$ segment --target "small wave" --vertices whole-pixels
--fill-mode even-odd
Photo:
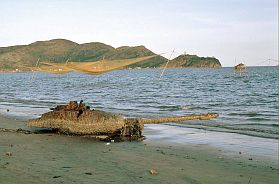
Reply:
[[[262,115],[255,112],[250,112],[248,113],[230,113],[227,115],[234,116],[243,116],[252,117],[258,116]]]
[[[204,121],[198,121],[200,122],[194,121],[187,121],[187,123],[185,122],[178,123],[172,124],[173,126],[186,127],[197,128],[201,128],[207,130],[226,132],[230,132],[242,134],[257,136],[262,137],[272,138],[279,139],[279,132],[278,125],[276,124],[261,124],[257,123],[245,124],[231,124],[225,125],[227,124],[213,123],[208,123]]]
[[[238,126],[248,126],[246,125],[251,126],[255,126],[270,127],[279,127],[279,124],[267,124],[253,123],[248,123],[244,124],[235,124]]]
[[[166,123],[166,125],[171,126],[175,126],[183,128],[191,128],[202,129],[208,131],[223,132],[230,133],[234,133],[239,134],[252,136],[264,138],[279,139],[279,135],[278,128],[277,128],[273,130],[264,130],[252,128],[249,128],[231,127],[218,124],[211,124],[213,125],[205,124],[182,124],[174,123],[176,124]]]
[[[272,119],[262,118],[256,117],[252,117],[254,118],[249,118],[246,120],[259,122],[262,121],[274,121]]]
[[[193,107],[189,105],[171,105],[167,106],[163,105],[162,106],[158,106],[156,107],[160,109],[160,111],[175,111],[184,110],[188,110],[193,109]]]
[[[244,131],[259,132],[269,134],[278,134],[278,132],[279,134],[278,129],[260,129],[257,127],[243,127],[227,126],[219,126],[222,128],[231,129],[229,130]]]
[[[149,101],[145,100],[147,101],[140,101],[140,103],[149,105],[150,106],[152,105],[150,104],[158,105],[159,103],[160,102],[153,101]]]
[[[164,105],[160,105],[162,106],[157,106],[157,108],[158,108],[162,111],[173,111],[180,110],[181,109],[179,105],[168,105],[170,106]]]
[[[180,106],[181,110],[189,110],[193,108],[192,106],[188,105],[184,106]]]

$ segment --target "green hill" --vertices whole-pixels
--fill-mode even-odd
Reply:
[[[217,68],[221,67],[221,64],[218,59],[217,59],[213,57],[200,57],[196,55],[191,55],[187,54],[185,55],[181,55],[175,58],[169,62],[168,67],[173,68],[182,68],[186,67],[197,68]]]
[[[11,71],[17,69],[24,71],[30,70],[30,67],[35,67],[39,57],[41,62],[58,63],[64,63],[68,60],[72,62],[90,62],[104,59],[109,60],[115,60],[136,58],[154,55],[153,52],[143,46],[130,47],[126,46],[115,48],[109,45],[102,43],[96,42],[80,44],[64,39],[55,39],[47,41],[39,41],[26,45],[22,45],[6,47],[0,47],[0,71]],[[186,62],[185,64],[183,57],[176,58],[169,63],[168,67],[210,67],[221,66],[218,60],[214,58],[205,58],[191,55],[190,62],[187,54]],[[139,67],[143,68],[150,67],[163,67],[168,60],[162,56],[158,56],[126,67],[131,68]]]

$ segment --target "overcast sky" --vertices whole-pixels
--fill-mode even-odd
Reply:
[[[270,64],[264,61],[268,59],[278,59],[278,0],[97,0],[0,0],[0,47],[21,44],[28,44],[38,40],[47,40],[57,38],[68,39],[78,43],[93,42],[102,42],[117,47],[125,45],[132,46],[143,45],[157,53],[169,52],[175,49],[176,55],[184,52],[201,56],[214,56],[220,60],[223,66],[232,66],[242,61],[248,65]],[[169,57],[170,52],[164,56]]]

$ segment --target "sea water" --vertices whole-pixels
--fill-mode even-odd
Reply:
[[[31,118],[38,117],[43,113],[48,112],[50,108],[59,104],[63,104],[73,100],[77,101],[82,100],[93,108],[121,114],[127,117],[150,117],[177,116],[212,112],[220,114],[219,118],[208,121],[195,120],[172,124],[168,122],[167,126],[174,126],[182,128],[191,128],[208,130],[209,131],[226,132],[266,138],[278,139],[278,67],[248,67],[245,73],[240,74],[234,72],[233,68],[207,69],[196,69],[192,68],[178,69],[167,69],[161,79],[160,77],[161,69],[123,70],[115,71],[100,75],[89,75],[78,73],[68,73],[59,75],[44,73],[0,73],[0,112],[1,114]]]

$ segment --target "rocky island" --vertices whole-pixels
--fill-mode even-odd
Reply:
[[[193,68],[218,68],[222,67],[220,62],[219,61],[219,60],[214,57],[200,57],[196,55],[193,55],[185,54],[177,57],[170,61],[168,65],[169,68],[188,68],[186,67]]]

